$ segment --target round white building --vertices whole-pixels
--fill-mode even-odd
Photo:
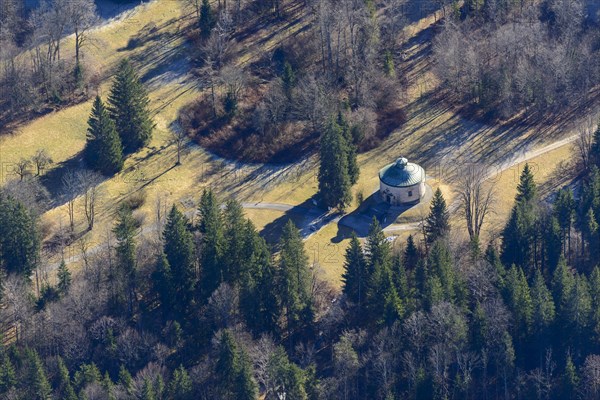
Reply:
[[[420,166],[413,163],[409,163],[407,159],[402,157],[381,169],[379,173],[380,185],[380,193],[384,201],[394,206],[418,203],[425,194],[426,189],[425,184],[426,177],[424,169]]]

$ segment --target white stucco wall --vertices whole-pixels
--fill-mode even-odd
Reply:
[[[391,196],[391,201],[389,201],[392,205],[397,205],[411,203],[419,201],[425,193],[425,182],[423,181],[419,183],[412,186],[406,187],[395,187],[387,185],[384,182],[380,181],[380,192],[382,196],[384,201],[388,202],[388,194]]]

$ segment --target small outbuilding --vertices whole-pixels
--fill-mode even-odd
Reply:
[[[394,162],[381,169],[379,173],[380,185],[380,194],[385,202],[389,203],[393,206],[397,206],[418,203],[425,194],[426,190],[425,182],[426,178],[425,171],[421,166],[413,163],[409,163],[406,158],[401,157]]]

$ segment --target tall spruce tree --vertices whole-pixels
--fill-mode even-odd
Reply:
[[[539,269],[536,269],[531,290],[531,296],[533,304],[533,329],[539,341],[545,341],[547,344],[548,330],[554,322],[555,316],[555,305],[550,291],[545,284],[544,278]]]
[[[252,244],[253,239],[248,236],[253,234],[248,231],[242,207],[235,199],[230,199],[226,202],[222,217],[223,227],[223,237],[228,239],[223,241],[223,252],[222,259],[224,280],[232,285],[238,284],[243,270],[248,270],[248,265],[251,260],[253,251]]]
[[[528,335],[531,329],[534,309],[530,289],[523,271],[521,268],[513,265],[508,272],[505,281],[505,296],[506,302],[513,314],[515,319],[514,330],[514,336],[523,339]]]
[[[163,313],[167,318],[177,301],[171,268],[165,254],[161,253],[158,257],[156,264],[156,268],[152,276],[153,280],[152,281],[153,288],[160,301]]]
[[[21,202],[0,193],[0,259],[1,263],[7,272],[20,274],[28,279],[33,271],[38,266],[40,242],[38,228],[35,218],[32,214]]]
[[[592,309],[591,321],[594,334],[597,341],[600,336],[600,267],[595,266],[590,275],[589,281],[590,287],[590,293]]]
[[[564,188],[558,191],[554,204],[554,213],[560,226],[562,236],[563,254],[567,257],[570,252],[571,246],[571,229],[575,208],[575,203],[573,193],[570,188]]]
[[[514,264],[523,268],[532,266],[536,260],[535,249],[538,240],[537,229],[537,189],[532,172],[528,164],[526,164],[521,174],[514,205],[511,211],[509,219],[503,231],[502,256],[502,260],[505,265],[510,265]]]
[[[213,29],[215,25],[215,18],[213,14],[213,11],[210,4],[208,0],[202,0],[200,11],[199,24],[201,34],[204,39],[208,39],[210,36]]]
[[[348,123],[344,117],[341,111],[338,114],[338,125],[341,127],[343,136],[345,140],[347,148],[348,175],[349,175],[351,185],[357,184],[360,173],[360,170],[358,165],[357,156],[357,150],[352,131]]]
[[[272,379],[273,391],[276,398],[286,398],[298,400],[307,400],[308,396],[306,392],[306,375],[303,370],[294,363],[290,361],[285,351],[282,347],[278,347],[270,356],[267,364],[267,368],[269,375]]]
[[[256,400],[258,396],[258,388],[253,375],[253,368],[252,361],[244,348],[241,348],[239,352],[239,362],[237,374],[233,392],[236,399],[239,400]]]
[[[349,153],[351,149],[342,129],[336,121],[331,119],[321,137],[320,158],[320,163],[318,175],[319,187],[319,193],[324,203],[327,207],[336,208],[342,210],[346,208],[352,200],[351,188],[352,184],[352,178],[350,174],[349,163]]]
[[[367,265],[365,277],[366,288],[365,295],[365,306],[368,311],[369,317],[365,321],[377,323],[389,322],[391,317],[395,314],[400,314],[400,307],[394,285],[391,271],[392,261],[392,256],[391,247],[377,219],[373,218],[367,239]]]
[[[91,168],[100,172],[105,175],[111,175],[120,171],[123,166],[123,147],[113,121],[100,97],[98,95],[94,102],[91,114],[88,120],[87,142],[84,151],[84,157],[87,163]]]
[[[168,398],[176,399],[181,400],[193,400],[193,384],[191,379],[186,369],[181,364],[174,372],[171,380],[169,384],[168,393]]]
[[[308,323],[312,317],[312,307],[310,286],[311,278],[308,263],[308,259],[300,233],[291,220],[289,220],[284,227],[279,244],[280,253],[279,258],[279,277],[280,287],[279,291],[284,314],[286,321],[286,327],[288,336],[290,340],[293,331],[304,323]]]
[[[57,272],[58,284],[58,289],[61,294],[67,294],[71,284],[72,280],[71,272],[69,270],[64,260],[62,260],[60,264]]]
[[[235,383],[239,365],[239,358],[237,344],[231,332],[227,329],[222,332],[218,347],[218,351],[215,369],[215,374],[219,383],[222,398],[228,398],[232,396],[232,390]]]
[[[450,232],[449,212],[447,208],[446,203],[441,191],[438,187],[434,194],[430,208],[430,212],[425,222],[424,228],[425,230],[425,235],[428,243],[432,243],[446,236]]]
[[[176,294],[176,310],[181,313],[185,312],[193,298],[193,293],[196,281],[194,248],[193,239],[187,218],[173,205],[167,219],[167,222],[163,233],[164,247],[164,252],[169,265],[173,284],[173,289]]]
[[[350,243],[346,251],[344,266],[345,270],[342,276],[343,288],[344,293],[350,301],[356,304],[360,307],[366,294],[366,283],[368,276],[366,269],[366,262],[361,244],[357,236],[353,233]]]
[[[414,240],[413,235],[409,235],[404,253],[404,263],[406,268],[410,270],[414,270],[418,263],[420,255],[419,256],[419,251],[416,245]]]
[[[223,222],[219,203],[214,193],[210,189],[203,191],[198,209],[199,217],[198,229],[201,235],[200,259],[201,269],[201,274],[200,285],[203,298],[208,299],[215,289],[225,280],[228,275],[223,260],[223,256],[225,249],[225,242],[223,234]],[[229,212],[233,212],[231,207]]]
[[[12,388],[17,384],[17,378],[14,366],[9,356],[3,347],[1,352],[0,377],[0,393],[4,394]]]
[[[277,325],[278,311],[278,304],[275,275],[270,253],[266,241],[259,235],[251,221],[246,220],[244,230],[246,253],[245,267],[239,271],[240,275],[239,281],[240,289],[240,309],[249,328],[255,333],[274,332]]]
[[[141,82],[139,77],[132,64],[128,59],[123,59],[120,63],[117,70],[114,82],[109,95],[109,109],[116,126],[116,130],[121,138],[124,153],[132,153],[149,143],[151,139],[154,126],[150,115],[149,104],[149,99],[146,90]]]
[[[29,349],[26,352],[26,357],[28,365],[28,369],[27,384],[29,395],[24,397],[34,400],[47,400],[51,398],[52,388],[49,382],[43,363],[35,350]]]
[[[392,256],[390,243],[388,242],[379,222],[374,216],[369,229],[367,240],[367,253],[368,269],[369,273],[373,273],[373,271],[379,267],[389,268],[391,264]]]
[[[457,278],[453,269],[452,257],[448,246],[440,241],[436,241],[430,250],[428,261],[428,273],[431,277],[435,277],[439,282],[443,300],[450,302],[455,302],[457,298],[458,286]]]
[[[136,271],[136,242],[135,238],[136,232],[136,223],[131,210],[128,206],[124,205],[118,208],[116,225],[113,229],[117,242],[116,252],[117,260],[116,277],[116,282],[119,287],[115,299],[117,305],[123,302],[127,304],[129,312],[132,312],[135,299]]]

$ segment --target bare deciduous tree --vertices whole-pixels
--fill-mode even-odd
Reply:
[[[66,202],[70,228],[72,233],[74,231],[75,221],[75,201],[80,191],[80,181],[77,174],[74,170],[67,170],[62,179],[62,195]]]
[[[493,211],[493,206],[495,198],[495,187],[488,179],[487,168],[480,164],[466,163],[466,166],[461,169],[456,178],[456,190],[461,203],[461,211],[465,219],[469,236],[471,240],[478,240],[484,222],[487,215]]]
[[[22,337],[24,328],[28,321],[33,310],[32,308],[30,288],[22,276],[14,275],[9,275],[3,283],[3,301],[7,307],[1,310],[2,321],[4,326],[3,331],[7,332],[10,328],[14,333],[17,344]]]
[[[95,172],[88,170],[83,170],[77,173],[79,184],[79,186],[83,194],[84,206],[84,211],[88,225],[88,230],[92,230],[94,225],[97,204],[99,196],[99,190],[98,186],[102,180],[102,176]]]
[[[100,20],[96,13],[96,6],[93,0],[69,0],[66,11],[68,19],[69,28],[75,33],[75,53],[76,63],[79,64],[81,50],[88,38],[87,32]]]
[[[179,123],[175,126],[170,130],[171,135],[176,146],[177,154],[177,160],[175,165],[181,165],[181,153],[186,140],[186,133],[184,129],[183,129]]]
[[[597,126],[592,118],[588,118],[578,129],[578,135],[576,140],[575,145],[581,166],[585,171],[589,171],[593,162],[591,158],[592,154],[592,149],[594,133]]]
[[[36,153],[32,158],[31,160],[33,164],[34,164],[36,168],[36,172],[37,176],[40,176],[42,170],[44,170],[48,165],[52,164],[53,161],[45,149],[41,149],[36,152]]]
[[[14,170],[15,174],[19,176],[21,182],[26,176],[30,175],[30,173],[29,169],[31,165],[31,161],[23,158],[17,162],[14,166]]]

